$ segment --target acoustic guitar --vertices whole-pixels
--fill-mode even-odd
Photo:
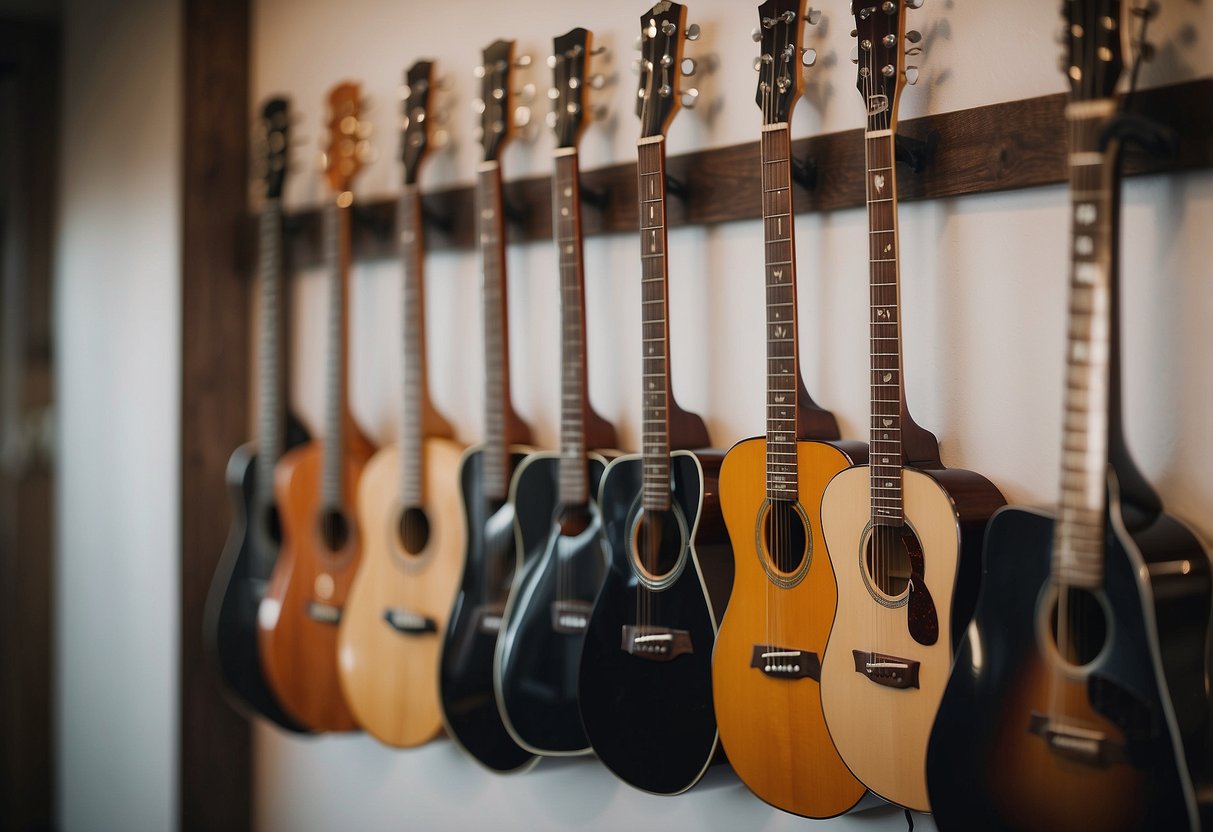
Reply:
[[[638,185],[641,248],[642,348],[642,453],[614,459],[605,472],[599,497],[611,565],[590,619],[580,666],[581,715],[594,751],[612,772],[631,785],[658,794],[677,794],[694,786],[719,754],[711,681],[711,659],[719,615],[723,612],[731,584],[732,563],[716,495],[722,452],[705,449],[710,440],[702,419],[679,408],[673,397],[670,364],[666,204],[665,135],[680,107],[694,102],[694,92],[680,90],[685,39],[698,37],[698,27],[687,29],[685,6],[662,1],[641,17],[641,51],[637,111],[642,125],[638,145]]]
[[[407,71],[403,88],[401,155],[404,185],[398,205],[398,238],[404,278],[402,417],[398,444],[380,449],[367,464],[358,486],[358,517],[363,539],[362,561],[349,592],[338,633],[338,662],[341,686],[351,711],[363,728],[384,743],[399,747],[412,747],[433,739],[443,730],[437,680],[439,647],[463,565],[465,532],[459,508],[458,471],[463,448],[453,441],[452,426],[432,407],[427,384],[424,312],[424,229],[418,175],[431,143],[434,64],[420,60]]]
[[[337,663],[337,631],[349,589],[361,557],[361,538],[353,517],[351,497],[373,448],[354,423],[348,404],[348,304],[350,261],[350,210],[354,197],[349,189],[368,149],[365,125],[359,120],[360,94],[357,84],[343,82],[328,94],[329,130],[325,175],[331,198],[322,215],[326,258],[330,265],[324,439],[303,444],[282,456],[275,473],[275,489],[282,520],[283,544],[258,614],[261,659],[267,678],[286,711],[315,731],[344,731],[358,728],[340,690]]]
[[[553,227],[558,253],[561,318],[561,409],[560,452],[530,454],[517,469],[511,485],[511,500],[516,508],[517,549],[524,553],[525,565],[514,577],[497,646],[495,671],[499,702],[506,725],[517,744],[535,754],[560,755],[583,753],[588,745],[577,707],[577,671],[587,619],[605,570],[600,516],[593,500],[610,452],[600,450],[616,445],[614,428],[593,411],[588,400],[578,143],[589,120],[591,33],[579,27],[554,40],[552,100],[554,104],[552,123],[557,137],[552,183]]]
[[[834,576],[822,540],[820,513],[822,492],[835,474],[868,458],[864,443],[840,441],[836,419],[810,399],[800,371],[790,121],[802,88],[802,60],[811,62],[816,54],[803,48],[804,23],[817,21],[804,0],[768,0],[759,7],[759,79],[756,100],[763,116],[760,145],[765,262],[767,370],[766,435],[739,443],[727,453],[720,472],[720,502],[735,554],[735,576],[730,602],[717,639],[713,667],[716,713],[722,741],[731,765],[752,792],[771,805],[806,817],[829,818],[852,809],[867,792],[836,753],[826,728],[819,689],[821,661],[837,603]]]
[[[870,463],[845,469],[831,480],[822,496],[822,535],[837,583],[838,603],[821,667],[822,706],[831,738],[850,771],[875,794],[910,810],[929,811],[924,769],[927,741],[951,666],[955,644],[971,617],[979,581],[980,540],[990,515],[1005,502],[998,490],[978,473],[942,467],[936,437],[915,424],[908,413],[903,377],[895,158],[898,102],[906,80],[905,51],[919,38],[905,30],[908,0],[854,3],[859,88],[866,110],[865,148],[870,286]]]
[[[233,704],[242,712],[256,714],[289,731],[302,732],[308,729],[285,712],[272,693],[263,673],[258,647],[257,612],[281,546],[281,524],[274,492],[274,469],[284,451],[308,440],[307,432],[288,406],[286,356],[286,310],[282,270],[282,194],[289,163],[290,110],[288,99],[275,97],[264,103],[258,128],[258,157],[264,193],[259,215],[259,263],[257,280],[259,293],[256,440],[235,449],[227,465],[226,478],[233,511],[232,526],[208,595],[204,620],[204,641]]]
[[[440,695],[445,724],[452,738],[487,769],[504,772],[520,770],[534,762],[534,754],[518,745],[507,731],[500,714],[493,672],[495,650],[509,589],[522,557],[514,536],[514,505],[508,501],[512,473],[529,451],[530,430],[514,411],[510,396],[505,213],[500,156],[517,129],[513,87],[515,67],[530,60],[514,56],[514,41],[498,40],[486,48],[476,74],[481,78],[481,97],[475,104],[481,115],[483,160],[479,169],[476,195],[477,229],[482,262],[485,364],[485,441],[464,454],[458,475],[465,522],[466,548],[465,564],[443,639],[440,661]]]
[[[1059,502],[1053,513],[1006,507],[991,520],[984,553],[984,584],[971,630],[962,643],[930,740],[926,770],[931,801],[940,829],[1067,830],[1199,829],[1211,821],[1197,799],[1208,773],[1209,705],[1206,680],[1206,641],[1210,617],[1210,566],[1207,554],[1191,531],[1168,514],[1129,456],[1123,431],[1119,358],[1118,156],[1116,86],[1132,43],[1133,3],[1123,0],[1069,0],[1062,6],[1069,46],[1062,62],[1071,85],[1067,112],[1072,210],[1069,301]]]

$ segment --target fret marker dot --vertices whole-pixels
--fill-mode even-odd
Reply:
[[[882,439],[883,439],[887,440],[889,437],[890,436],[886,433],[882,435]]]
[[[889,460],[886,456],[881,459],[882,464],[888,464]]]
[[[566,218],[569,214],[569,210],[567,207],[563,207],[562,209],[561,207],[561,212],[562,216],[566,216]]]
[[[886,244],[884,251],[885,254],[891,253],[892,249],[892,245],[890,244]]]
[[[1075,251],[1080,255],[1090,255],[1094,249],[1094,242],[1091,237],[1083,235],[1076,238],[1075,243]]]
[[[885,184],[885,178],[883,174],[876,174],[873,178],[873,182],[875,187],[877,191],[883,191]]]
[[[895,484],[891,481],[886,481],[885,486],[887,488],[892,488]]]
[[[566,187],[563,193],[565,197],[571,197],[572,195],[572,188],[570,187]]]
[[[574,248],[572,245],[568,245],[565,249],[565,253],[570,255],[574,253]]]
[[[494,211],[491,209],[483,209],[481,213],[482,213],[482,218],[487,220],[492,219],[494,215]]]

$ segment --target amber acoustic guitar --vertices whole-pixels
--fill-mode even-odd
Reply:
[[[905,46],[918,38],[905,30],[908,0],[854,3],[859,87],[867,114],[865,142],[870,278],[870,464],[846,469],[829,482],[822,500],[822,531],[838,587],[838,607],[823,659],[821,693],[826,722],[839,753],[857,778],[882,798],[912,810],[929,811],[925,777],[926,742],[951,668],[954,646],[972,614],[978,584],[981,536],[990,515],[1005,502],[995,486],[976,473],[942,467],[936,438],[913,422],[908,413],[902,371],[895,146],[898,100],[905,81]]]
[[[821,495],[831,478],[846,467],[866,460],[866,446],[857,442],[840,442],[836,420],[808,397],[799,364],[790,123],[793,106],[800,95],[802,60],[811,62],[815,54],[801,46],[805,22],[817,20],[804,0],[767,0],[759,9],[760,56],[757,101],[762,113],[761,157],[765,260],[767,368],[766,436],[743,441],[729,451],[720,470],[720,500],[735,555],[734,587],[716,644],[712,668],[716,711],[722,741],[732,767],[755,794],[774,806],[806,817],[829,818],[853,808],[867,792],[838,756],[826,730],[819,689],[821,658],[835,613],[836,589],[820,526]]]
[[[367,150],[364,125],[359,121],[360,101],[358,85],[343,82],[329,94],[329,138],[325,175],[332,197],[324,212],[324,240],[330,268],[325,422],[322,442],[309,442],[283,455],[276,471],[276,492],[283,524],[283,545],[258,613],[261,656],[267,678],[286,711],[317,732],[351,730],[358,726],[342,697],[337,672],[337,631],[350,585],[360,561],[361,540],[353,520],[351,497],[373,448],[354,423],[349,409],[347,375],[348,355],[347,324],[350,260],[350,209],[353,199],[350,186]]]
[[[404,273],[403,360],[404,369],[402,418],[398,444],[380,449],[366,466],[358,490],[359,527],[363,538],[363,560],[351,588],[339,629],[338,646],[340,680],[348,705],[362,727],[386,744],[403,747],[419,745],[439,735],[442,725],[437,676],[441,638],[462,567],[465,535],[459,505],[458,468],[463,449],[452,440],[453,429],[435,410],[429,398],[425,358],[423,221],[417,175],[429,148],[434,77],[433,62],[420,61],[406,73],[402,120],[403,189],[398,208],[399,244]]]

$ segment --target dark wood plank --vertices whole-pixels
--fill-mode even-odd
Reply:
[[[185,63],[182,276],[182,383],[180,715],[180,821],[182,830],[245,830],[251,827],[251,757],[249,724],[226,704],[202,646],[202,622],[205,599],[224,541],[229,513],[224,475],[229,454],[248,437],[249,309],[246,278],[242,272],[240,229],[247,206],[249,47],[249,0],[185,0],[183,26]]]
[[[0,385],[0,409],[14,408],[20,423],[13,426],[18,453],[0,458],[0,669],[0,829],[28,832],[55,828],[55,760],[53,739],[53,564],[52,531],[54,480],[49,436],[39,438],[31,428],[52,413],[51,297],[53,233],[57,179],[56,141],[60,111],[61,29],[52,21],[2,21],[0,29],[0,179],[6,191],[0,196],[0,245],[14,247],[3,254],[14,270],[4,277],[12,281],[0,299],[0,352],[12,348],[14,353],[0,355],[0,362],[18,373]]]
[[[1067,182],[1064,108],[1066,95],[1060,94],[997,104],[909,120],[900,124],[901,135],[922,138],[935,131],[940,139],[932,164],[923,172],[900,177],[900,199],[911,201],[1018,189]],[[669,174],[686,185],[687,199],[670,199],[668,226],[709,224],[760,218],[758,141],[668,158]],[[1213,99],[1213,77],[1140,92],[1136,106],[1175,128],[1181,141],[1177,159],[1161,160],[1130,151],[1125,170],[1130,175],[1213,168],[1213,112],[1207,102]],[[836,210],[863,206],[863,146],[858,129],[797,140],[793,145],[796,159],[813,159],[819,172],[816,188],[800,191],[795,198],[797,212]],[[635,164],[627,163],[582,173],[583,192],[597,192],[605,198],[602,206],[588,205],[582,218],[586,235],[631,232],[637,227]],[[430,250],[472,248],[474,224],[452,222],[452,218],[473,216],[472,187],[455,187],[425,195]],[[514,208],[510,231],[512,241],[539,241],[551,238],[550,184],[546,176],[507,182],[506,199]],[[355,259],[394,258],[395,199],[363,203],[355,216]],[[292,264],[298,268],[320,263],[319,216],[314,209],[294,213],[287,224]],[[246,219],[245,238],[255,235],[253,219]]]

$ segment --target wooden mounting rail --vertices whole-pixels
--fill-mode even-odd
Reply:
[[[911,137],[939,136],[934,156],[925,172],[900,177],[900,200],[909,201],[1020,189],[1068,182],[1065,93],[978,107],[903,121],[899,132]],[[669,157],[668,174],[685,184],[687,198],[669,200],[669,227],[761,219],[758,141]],[[1180,147],[1175,159],[1155,159],[1129,149],[1124,172],[1134,175],[1213,168],[1213,77],[1140,91],[1132,109],[1175,129]],[[865,198],[863,146],[860,129],[803,138],[792,143],[794,158],[813,160],[819,173],[815,188],[798,193],[794,204],[798,213],[862,207]],[[632,232],[637,228],[636,164],[624,163],[582,173],[583,189],[601,196],[601,204],[587,206],[582,219],[586,235]],[[427,192],[423,207],[429,220],[428,249],[471,249],[473,244],[474,223],[452,223],[449,218],[474,216],[472,185]],[[508,228],[511,242],[551,239],[550,179],[545,176],[506,182],[506,203],[518,207]],[[354,252],[355,259],[395,258],[396,198],[362,202],[355,213]],[[288,252],[295,270],[320,263],[320,217],[317,208],[291,213],[287,219]],[[246,263],[251,264],[256,222],[250,217],[245,236]]]

